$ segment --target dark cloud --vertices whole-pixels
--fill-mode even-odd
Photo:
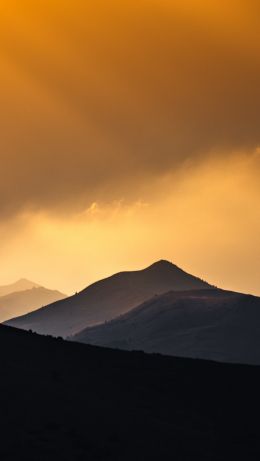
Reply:
[[[0,208],[1,214],[16,212],[23,208],[75,207],[87,205],[94,200],[106,201],[124,197],[138,197],[144,182],[177,167],[186,160],[194,161],[212,152],[225,152],[256,147],[260,141],[259,118],[260,96],[260,34],[255,18],[259,17],[260,9],[258,1],[238,1],[233,12],[232,1],[218,2],[218,14],[205,5],[204,15],[199,8],[204,2],[197,0],[198,8],[193,11],[182,11],[181,2],[166,6],[160,1],[133,0],[124,2],[99,0],[94,2],[49,0],[36,2],[24,0],[22,8],[15,0],[10,0],[7,6],[1,6],[0,35],[2,56],[0,84],[0,121],[1,125],[0,152],[1,159]]]

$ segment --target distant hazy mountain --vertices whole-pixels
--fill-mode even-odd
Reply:
[[[20,292],[22,291],[29,290],[35,287],[39,287],[39,285],[33,282],[26,279],[21,279],[15,282],[15,283],[4,286],[0,286],[0,297],[3,296],[16,292]]]
[[[100,281],[93,284],[78,294],[59,302],[55,303],[37,311],[17,319],[8,322],[9,325],[28,330],[30,329],[39,333],[66,337],[79,332],[86,327],[105,322],[125,313],[156,294],[161,294],[173,290],[211,289],[210,285],[203,281],[185,272],[173,264],[166,261],[160,261],[143,270],[130,272],[122,272]]]
[[[40,308],[40,307],[44,306],[61,299],[64,299],[66,296],[58,291],[50,290],[43,287],[33,287],[33,288],[26,290],[12,293],[5,296],[0,297],[0,322],[3,322],[9,319],[26,314]]]
[[[90,344],[130,350],[141,350],[147,352],[155,352],[170,355],[217,360],[221,361],[260,364],[260,298],[216,289],[214,290],[199,290],[188,292],[172,292],[155,297],[128,313],[115,320],[103,325],[87,329],[70,339],[77,341]]]

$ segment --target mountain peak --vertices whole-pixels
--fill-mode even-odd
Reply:
[[[131,310],[145,301],[158,295],[172,291],[182,291],[200,289],[207,289],[212,288],[208,284],[197,278],[185,272],[177,266],[166,260],[159,260],[147,268],[141,270],[121,272],[99,281],[89,286],[77,295],[48,306],[44,308],[8,323],[10,325],[35,331],[42,334],[51,334],[55,336],[61,336],[65,337],[70,336],[86,327],[95,325],[106,322]]]
[[[28,279],[24,278],[22,278],[18,279],[15,283],[28,283],[34,286],[38,286],[39,285],[35,283]]]
[[[34,287],[39,287],[39,285],[35,283],[24,278],[21,278],[15,282],[8,285],[0,286],[0,296],[4,296],[15,292],[19,292],[31,289]]]
[[[159,260],[154,263],[147,268],[148,270],[153,269],[174,269],[172,268],[178,269],[178,267],[170,261],[161,259],[162,260]]]

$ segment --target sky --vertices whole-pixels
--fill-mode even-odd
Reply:
[[[26,277],[49,287],[72,293],[103,277],[122,270],[140,269],[159,259],[168,259],[184,269],[218,286],[260,295],[260,205],[260,84],[260,5],[258,0],[98,0],[92,2],[83,0],[9,0],[0,4],[0,253],[1,262],[0,284],[9,283],[21,277]]]

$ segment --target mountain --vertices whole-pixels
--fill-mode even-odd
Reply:
[[[230,461],[230,459],[251,461],[260,459],[260,426],[259,422],[260,406],[260,367],[224,364],[195,360],[149,355],[98,348],[42,336],[6,327],[0,325],[1,371],[0,389],[1,401],[0,438],[0,459],[7,461],[81,461],[85,460],[102,461],[122,461],[191,460]]]
[[[76,333],[84,329],[85,327],[105,322],[125,313],[156,294],[160,294],[172,290],[210,289],[210,285],[203,281],[185,272],[170,262],[164,261],[160,261],[143,270],[130,272],[122,272],[100,281],[93,284],[78,294],[64,300],[57,302],[35,312],[8,322],[9,325],[28,330],[30,329],[41,334],[47,334],[66,337]]]
[[[58,291],[53,290],[49,290],[43,287],[33,287],[33,288],[26,290],[12,293],[5,296],[0,297],[0,322],[3,322],[7,320],[33,311],[41,307],[61,299],[64,299],[66,296]]]
[[[172,292],[154,297],[128,313],[104,325],[86,329],[70,339],[85,343],[129,350],[139,350],[177,356],[211,359],[221,361],[260,364],[260,298],[221,290],[215,289],[213,290],[197,290],[186,292]]]
[[[17,292],[25,291],[26,290],[30,290],[30,289],[39,287],[39,285],[26,279],[21,279],[12,284],[4,286],[0,286],[0,297],[5,296],[12,293]]]

